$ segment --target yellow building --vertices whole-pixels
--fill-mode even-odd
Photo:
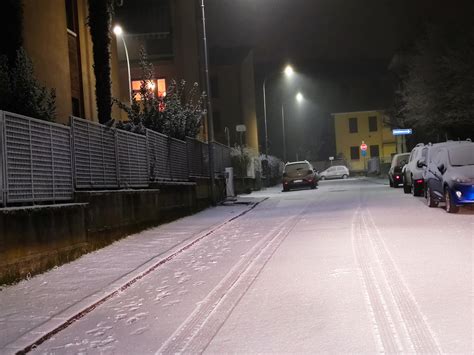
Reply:
[[[95,77],[93,71],[92,42],[87,24],[88,10],[87,0],[23,0],[23,30],[24,46],[33,63],[36,77],[45,87],[56,89],[57,123],[67,123],[71,114],[91,120],[97,121],[97,113],[95,91]],[[112,91],[112,97],[120,97],[118,62],[115,41],[112,41],[111,73]],[[121,112],[114,106],[113,117],[120,118]]]
[[[366,160],[374,157],[378,157],[384,162],[389,162],[392,156],[397,150],[397,141],[390,128],[386,123],[386,118],[383,111],[379,110],[366,111],[339,113],[333,113],[335,130],[336,148],[338,155],[342,154],[345,159],[349,162],[349,168],[353,171],[363,171],[366,167]],[[367,146],[366,156],[364,157],[359,146],[364,142]]]

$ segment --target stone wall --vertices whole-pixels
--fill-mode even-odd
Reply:
[[[76,192],[76,203],[59,205],[8,208],[0,209],[0,284],[13,282],[72,260],[86,253],[107,245],[116,240],[144,229],[194,213],[210,205],[210,179],[199,179],[194,182],[180,183],[154,183],[151,189],[108,191],[86,191]],[[216,191],[218,200],[223,200],[224,185],[223,179],[216,179]]]

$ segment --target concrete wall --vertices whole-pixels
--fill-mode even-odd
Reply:
[[[118,239],[164,222],[191,214],[211,205],[209,179],[200,179],[192,183],[178,183],[156,184],[154,189],[140,190],[77,192],[75,204],[0,209],[0,284],[12,282],[45,271],[52,267],[72,260],[88,252],[107,245]],[[224,183],[223,179],[218,179],[216,189],[218,200],[223,199]]]

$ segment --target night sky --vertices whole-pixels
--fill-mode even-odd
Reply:
[[[462,10],[461,1],[453,1],[448,9],[441,1],[409,0],[207,0],[208,35],[211,47],[251,46],[255,48],[256,62],[257,98],[261,143],[263,147],[263,112],[261,98],[261,85],[264,78],[290,62],[298,72],[298,76],[290,85],[277,78],[267,83],[267,108],[271,153],[281,156],[282,137],[281,120],[281,102],[285,103],[288,148],[290,152],[289,156],[294,158],[297,149],[307,150],[309,146],[325,145],[326,149],[320,152],[321,160],[334,153],[334,140],[330,123],[330,113],[385,108],[390,104],[394,87],[393,76],[388,69],[391,59],[397,51],[410,45],[423,29],[426,22],[447,21],[455,21],[457,12]],[[296,107],[292,98],[296,90],[301,90],[306,98],[304,106]]]

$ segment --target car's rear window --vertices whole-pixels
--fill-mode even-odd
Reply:
[[[457,146],[453,147],[449,147],[448,152],[449,157],[451,165],[455,166],[474,165],[474,144],[464,144]]]
[[[299,163],[295,164],[285,165],[285,172],[288,173],[295,172],[301,170],[309,170],[310,168],[308,164],[306,163]]]

